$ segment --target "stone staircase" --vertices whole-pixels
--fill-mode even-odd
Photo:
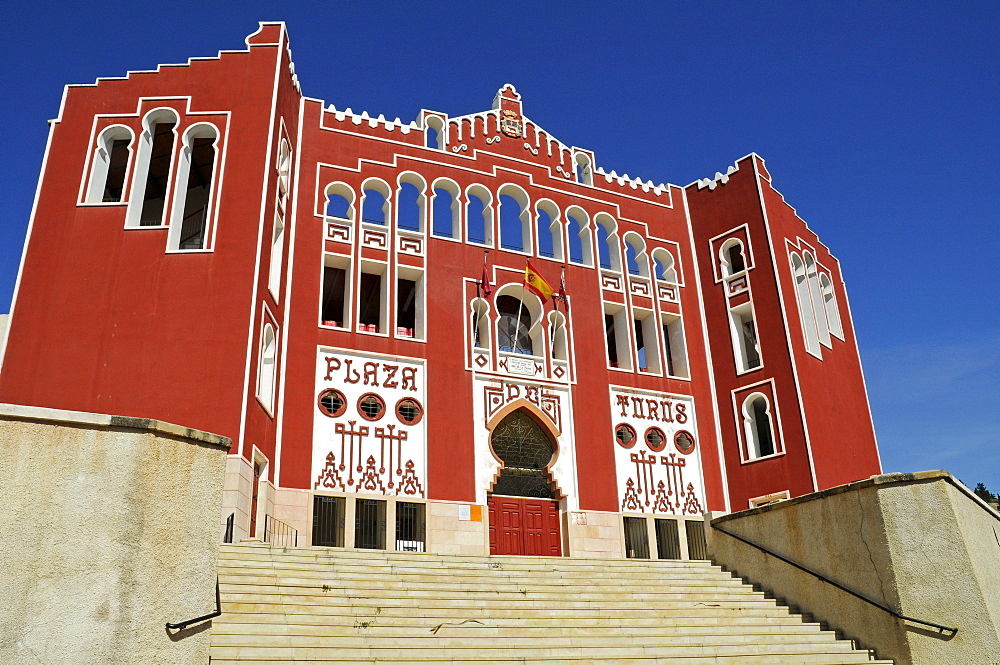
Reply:
[[[869,654],[779,605],[709,562],[465,556],[311,548],[286,549],[257,544],[223,545],[219,570],[223,615],[212,622],[211,665],[301,663],[412,663],[429,664],[538,663],[546,665],[761,664],[818,664],[879,663],[891,665],[891,660],[871,661]]]

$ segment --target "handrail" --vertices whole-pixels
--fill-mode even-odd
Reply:
[[[234,512],[226,519],[226,527],[223,539],[223,544],[229,544],[233,543],[234,532],[235,512]]]
[[[865,602],[882,610],[899,619],[932,627],[942,632],[947,632],[954,636],[960,630],[955,627],[950,627],[935,623],[918,619],[904,615],[876,601],[870,599],[826,577],[821,574],[793,561],[762,546],[724,529],[712,523],[712,528],[761,551],[777,559],[809,574]]]
[[[298,530],[268,514],[265,517],[263,541],[276,546],[281,542],[281,546],[288,547],[290,542],[292,547],[297,547],[297,540]]]
[[[216,608],[214,612],[202,616],[177,623],[166,623],[167,630],[182,630],[193,624],[202,622],[222,615],[219,582],[217,577],[215,596],[216,598]]]

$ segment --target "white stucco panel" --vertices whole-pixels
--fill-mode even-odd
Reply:
[[[476,487],[483,503],[500,469],[500,464],[491,451],[489,430],[486,425],[505,409],[513,404],[526,402],[542,415],[549,430],[555,433],[555,458],[549,468],[550,474],[567,501],[567,510],[577,510],[578,503],[573,424],[569,389],[563,386],[504,378],[480,376],[473,381],[473,396],[475,427],[475,447]]]
[[[610,404],[614,431],[610,437],[614,443],[619,505],[621,511],[681,515],[697,515],[703,513],[705,502],[700,450],[692,397],[612,386],[610,390]]]
[[[416,359],[321,347],[318,351],[316,375],[316,396],[312,456],[312,474],[314,489],[353,493],[426,497],[426,434],[424,414],[426,383],[424,361]],[[318,399],[327,390],[337,391],[339,407],[330,415],[329,408],[322,408]],[[397,404],[406,399],[415,401],[419,408],[416,417],[413,410],[397,413]],[[380,414],[376,411],[379,400],[385,405]],[[368,404],[369,413],[362,410],[362,401]]]

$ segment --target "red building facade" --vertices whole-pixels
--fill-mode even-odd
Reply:
[[[262,24],[244,50],[66,89],[58,119],[53,120],[0,368],[0,401],[20,404],[153,418],[232,437],[223,517],[234,514],[237,535],[261,535],[260,522],[275,519],[299,529],[303,543],[363,547],[603,556],[637,555],[637,541],[711,510],[736,510],[878,474],[881,468],[839,263],[773,187],[762,159],[750,154],[716,177],[681,187],[634,180],[598,169],[593,152],[564,144],[528,119],[513,85],[501,88],[490,110],[459,117],[426,110],[411,124],[337,109],[300,93],[283,24]],[[527,265],[556,292],[551,298],[524,284]]]

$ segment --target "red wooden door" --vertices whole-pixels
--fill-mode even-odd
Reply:
[[[490,527],[490,553],[497,555],[561,556],[561,542],[559,514],[557,502],[549,500],[500,496],[491,496],[488,500]]]
[[[253,473],[251,505],[249,537],[256,537],[256,521],[258,502],[259,483],[261,474],[261,468],[260,464],[255,462],[253,466]]]

